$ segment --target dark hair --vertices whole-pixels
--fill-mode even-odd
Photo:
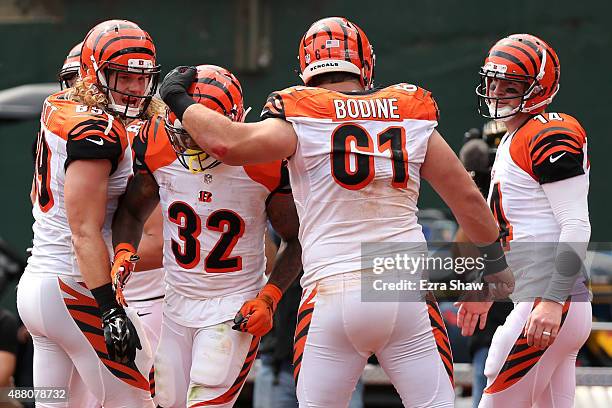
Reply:
[[[328,72],[326,73],[318,74],[310,79],[307,85],[308,86],[316,87],[326,83],[337,83],[346,81],[355,80],[360,81],[360,77],[356,74],[351,73],[347,72]]]

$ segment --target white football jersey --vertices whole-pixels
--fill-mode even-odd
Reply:
[[[265,282],[264,236],[267,218],[266,203],[271,195],[286,188],[288,177],[282,161],[259,165],[237,167],[220,164],[201,173],[192,173],[179,162],[165,131],[162,116],[157,116],[146,124],[133,141],[135,171],[150,172],[158,184],[163,218],[164,251],[163,260],[167,286],[166,303],[178,309],[182,306],[171,304],[175,296],[198,301],[239,295],[232,313],[236,313],[245,297],[255,295]],[[190,308],[203,306],[194,302]],[[203,313],[194,313],[195,318]]]
[[[35,183],[36,200],[33,206],[33,214],[35,221],[33,226],[34,236],[32,254],[28,261],[27,272],[74,277],[75,280],[82,280],[71,239],[71,233],[66,214],[64,202],[64,188],[65,172],[70,163],[76,160],[107,159],[111,161],[112,168],[108,183],[106,216],[102,232],[108,248],[111,252],[111,225],[113,216],[118,204],[118,197],[124,193],[128,179],[132,172],[132,161],[125,129],[120,120],[97,108],[89,108],[76,102],[65,99],[66,91],[62,91],[48,97],[44,102],[38,139],[34,179]]]
[[[420,181],[420,167],[424,160],[429,138],[437,124],[438,110],[430,92],[410,84],[398,84],[383,89],[356,93],[343,93],[325,89],[299,86],[270,94],[261,118],[281,118],[292,124],[298,137],[297,150],[288,162],[292,190],[300,221],[299,239],[302,245],[304,274],[301,282],[304,287],[324,277],[362,269],[361,244],[368,242],[424,242],[424,237],[416,215]]]
[[[507,134],[501,140],[492,170],[491,183],[488,201],[499,228],[501,241],[505,248],[509,265],[515,274],[516,286],[512,297],[514,301],[534,299],[543,295],[555,271],[555,258],[561,230],[542,185],[586,174],[585,182],[588,183],[589,165],[586,133],[576,119],[566,114],[552,112],[534,116],[513,133]],[[588,293],[583,278],[578,278],[571,293],[574,295]]]
[[[561,231],[560,227],[554,216],[552,209],[541,185],[589,173],[589,161],[587,155],[587,142],[586,133],[577,120],[567,114],[553,113],[544,113],[530,119],[514,133],[505,135],[500,142],[493,167],[488,201],[499,226],[503,244],[508,248],[512,246],[512,242],[558,242]]]

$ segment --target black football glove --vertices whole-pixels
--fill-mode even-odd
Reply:
[[[193,67],[185,66],[180,66],[175,68],[166,75],[162,83],[159,91],[161,97],[178,119],[182,121],[183,114],[189,105],[196,103],[187,93],[187,90],[196,79],[197,70]]]
[[[102,321],[104,336],[109,358],[115,362],[125,364],[134,361],[136,356],[136,349],[142,350],[142,347],[137,333],[133,324],[127,316],[123,307],[110,308],[102,314]]]

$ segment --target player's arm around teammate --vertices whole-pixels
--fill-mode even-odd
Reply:
[[[428,181],[444,201],[448,204],[467,237],[473,242],[483,243],[496,241],[498,235],[497,226],[483,197],[455,154],[438,132],[434,130],[429,140],[426,158],[421,168],[421,176]],[[491,301],[473,302],[457,302],[459,307],[457,324],[462,330],[462,335],[470,335],[474,332],[476,325],[480,321],[480,329],[484,328]],[[501,298],[511,293],[514,287],[514,281],[511,270],[502,264],[502,270],[497,274],[490,275],[484,279],[499,286],[494,297]],[[493,259],[499,256],[500,249],[493,247],[497,251]],[[444,167],[438,164],[445,163]]]
[[[136,272],[152,270],[162,267],[163,255],[163,216],[161,211],[161,207],[157,205],[143,226],[143,234],[140,242],[138,246],[138,253],[139,259],[134,269]]]
[[[297,136],[291,124],[281,119],[269,119],[254,123],[233,122],[228,118],[195,102],[186,92],[196,75],[196,69],[192,67],[177,67],[167,75],[160,90],[161,96],[181,122],[192,138],[204,151],[208,152],[218,160],[230,165],[240,165],[262,163],[290,157],[295,152],[297,145]]]
[[[298,239],[299,221],[292,195],[290,194],[275,193],[272,197],[266,208],[267,215],[271,225],[283,240],[277,253],[272,271],[266,284],[257,297],[244,303],[234,320],[234,329],[247,332],[259,337],[263,336],[271,330],[273,325],[273,315],[282,295],[296,278],[299,274],[302,266],[301,259],[301,246]]]
[[[143,172],[136,172],[128,185],[125,193],[115,215],[112,226],[113,236],[113,246],[123,243],[128,243],[134,247],[138,247],[143,235],[143,229],[146,221],[159,203],[159,187],[154,179],[150,174]]]
[[[113,244],[115,255],[112,274],[114,279],[113,284],[118,300],[123,301],[122,289],[134,268],[134,262],[139,259],[136,255],[136,248],[140,247],[141,239],[144,244],[139,252],[145,259],[145,265],[139,265],[140,270],[146,270],[161,267],[161,261],[160,256],[163,252],[158,243],[163,243],[163,237],[146,235],[145,224],[149,229],[154,228],[161,232],[161,215],[149,217],[158,206],[159,200],[159,187],[153,176],[139,170],[130,181],[113,220],[112,228],[113,234]]]
[[[237,165],[262,162],[289,157],[294,154],[297,146],[297,136],[293,127],[286,121],[272,118],[256,123],[239,123],[233,122],[209,109],[194,103],[185,91],[195,75],[195,69],[188,67],[178,67],[165,78],[160,90],[163,99],[177,116],[182,119],[183,125],[198,144],[216,158],[230,165]],[[514,279],[510,270],[506,265],[502,249],[497,241],[498,231],[490,211],[475,185],[456,156],[436,130],[429,141],[428,150],[422,169],[422,174],[432,185],[450,207],[471,240],[478,243],[494,243],[481,247],[481,251],[487,254],[486,258],[492,261],[488,268],[491,273],[484,277],[487,282],[495,284],[491,298],[505,298],[514,290]],[[465,302],[460,306],[459,324],[466,327],[463,334],[471,334],[480,318],[481,326],[485,324],[490,302]]]

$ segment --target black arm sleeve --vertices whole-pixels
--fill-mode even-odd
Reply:
[[[566,179],[580,175],[585,173],[583,168],[584,154],[581,144],[573,134],[566,134],[557,133],[547,136],[540,140],[532,147],[530,152],[532,161],[533,172],[540,184],[549,183]]]
[[[112,123],[109,128],[109,122],[105,118],[92,116],[80,122],[69,131],[67,135],[66,147],[67,157],[64,166],[65,170],[74,161],[78,160],[107,159],[111,161],[111,174],[117,169],[118,163],[122,155],[124,147],[121,142],[121,135],[126,132],[121,124]]]

